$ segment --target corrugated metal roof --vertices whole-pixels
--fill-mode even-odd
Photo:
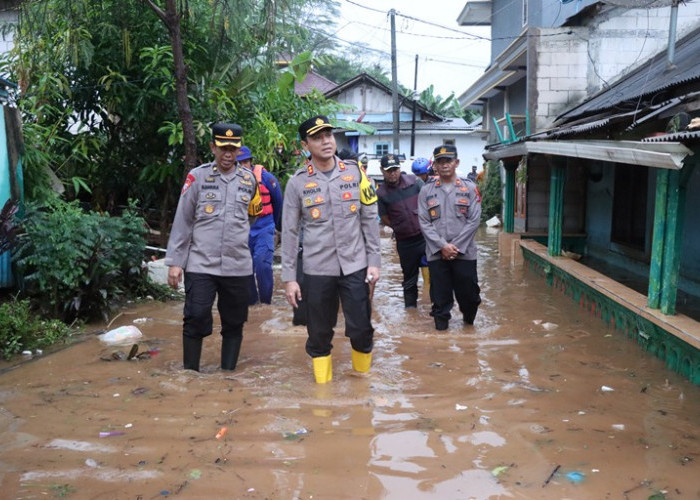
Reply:
[[[685,83],[700,80],[700,29],[697,29],[677,42],[675,53],[675,65],[669,68],[667,51],[659,52],[656,56],[616,82],[609,88],[600,92],[583,103],[559,116],[556,121],[560,123],[564,123],[585,115],[611,109],[624,110],[636,105],[635,101],[647,96],[651,96],[665,89]]]
[[[700,140],[700,131],[686,131],[682,132],[672,133],[662,135],[645,138],[640,141],[642,142],[682,142],[692,140]]]

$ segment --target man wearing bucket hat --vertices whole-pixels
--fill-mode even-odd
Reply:
[[[476,265],[477,250],[474,238],[480,222],[481,210],[481,199],[475,184],[468,180],[459,178],[455,173],[459,163],[456,147],[449,145],[443,145],[434,148],[434,166],[439,177],[433,182],[427,183],[420,192],[418,204],[418,215],[422,231],[426,241],[426,253],[430,273],[433,304],[432,312],[437,330],[447,330],[455,297],[463,316],[463,322],[467,325],[473,324],[481,300]]]
[[[253,270],[248,241],[250,219],[258,216],[262,210],[258,185],[252,172],[240,166],[236,159],[241,143],[242,129],[238,124],[216,123],[212,128],[210,148],[215,160],[190,170],[182,189],[167,248],[166,263],[169,267],[168,284],[177,290],[184,274],[185,296],[183,334],[183,368],[199,371],[203,337],[209,336],[213,329],[212,307],[216,297],[221,321],[221,370],[233,370],[236,366],[242,342],[242,329],[248,315],[249,284]]]
[[[282,229],[282,277],[288,302],[296,308],[301,300],[307,304],[307,334],[306,351],[312,358],[314,376],[317,383],[326,383],[332,380],[331,344],[338,315],[338,309],[341,304],[345,320],[345,335],[351,339],[353,369],[360,373],[368,372],[371,365],[373,338],[369,285],[379,279],[380,243],[377,216],[376,194],[363,171],[354,163],[345,163],[335,155],[336,145],[332,126],[327,117],[319,115],[302,122],[298,128],[302,145],[311,155],[304,168],[297,171],[288,182],[285,190]],[[303,261],[304,281],[303,296],[296,277],[300,223],[303,223]]]
[[[253,156],[248,146],[241,146],[237,158],[239,164],[252,171],[257,181],[260,190],[262,205],[262,212],[251,226],[249,241],[249,245],[253,261],[253,274],[250,285],[250,305],[258,303],[270,304],[273,290],[273,268],[275,230],[281,228],[282,194],[279,184],[275,176],[259,164],[253,164]]]

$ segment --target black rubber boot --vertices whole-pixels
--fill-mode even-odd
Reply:
[[[417,285],[418,279],[417,274],[416,276],[407,280],[403,282],[403,289],[405,305],[405,308],[413,308],[417,307],[418,291]]]
[[[239,337],[222,338],[221,356],[221,370],[234,370],[236,367],[242,342],[242,336],[237,336]]]
[[[436,330],[441,331],[447,330],[449,325],[449,320],[448,320],[444,318],[435,317],[434,320],[435,320],[435,324]]]
[[[199,371],[200,360],[202,347],[202,338],[194,338],[186,336],[183,336],[183,361],[184,369]]]

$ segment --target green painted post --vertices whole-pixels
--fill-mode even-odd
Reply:
[[[554,160],[550,159],[551,170],[550,185],[550,197],[548,231],[548,254],[552,256],[561,256],[563,212],[563,204],[565,180],[566,171],[564,161],[559,159]]]
[[[504,233],[514,233],[515,192],[515,173],[518,167],[521,157],[505,158],[502,161],[505,171],[505,191],[504,196],[503,223]]]
[[[666,217],[668,189],[668,178],[669,170],[665,169],[657,169],[656,174],[656,191],[653,230],[652,249],[650,268],[648,294],[648,306],[657,310],[660,306],[661,288],[663,279],[662,274],[664,255],[664,243],[666,227]]]
[[[682,233],[682,229],[684,218],[685,188],[680,185],[681,172],[677,170],[669,172],[666,231],[664,241],[664,254],[662,274],[663,278],[661,289],[660,309],[663,314],[674,315],[676,311],[677,288],[680,264],[680,252]]]
[[[512,163],[504,164],[506,172],[505,185],[504,225],[504,233],[514,233],[515,189],[515,172],[517,168],[517,162],[514,168]]]

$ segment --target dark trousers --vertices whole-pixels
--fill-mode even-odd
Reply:
[[[186,297],[185,299],[183,335],[192,338],[201,338],[211,335],[213,328],[212,308],[215,299],[218,294],[217,305],[221,320],[221,334],[223,338],[242,337],[242,328],[248,316],[249,290],[251,276],[233,277],[225,277],[199,273],[185,272],[184,280]]]
[[[293,314],[292,325],[307,325],[307,308],[305,300],[303,299],[297,301],[298,307],[293,309]],[[296,280],[302,291],[302,298],[303,296],[304,286],[303,259],[303,250],[299,249],[297,257],[297,263]]]
[[[308,338],[306,344],[306,352],[312,357],[320,357],[330,355],[332,348],[333,329],[337,322],[338,308],[341,303],[345,320],[345,336],[350,338],[350,342],[353,349],[362,353],[368,353],[372,351],[374,330],[371,323],[371,306],[369,298],[369,285],[365,283],[366,269],[348,275],[340,276],[321,276],[305,274],[302,294],[307,306],[307,326]]]
[[[434,302],[431,314],[436,320],[436,324],[440,321],[447,322],[451,317],[451,310],[453,306],[455,296],[465,323],[473,324],[478,307],[481,302],[476,265],[476,260],[441,260],[429,261],[432,298]]]
[[[397,253],[398,253],[403,275],[403,280],[402,284],[404,296],[405,307],[416,307],[418,295],[418,282],[419,270],[422,258],[425,254],[425,241],[422,235],[400,240],[396,240]]]

